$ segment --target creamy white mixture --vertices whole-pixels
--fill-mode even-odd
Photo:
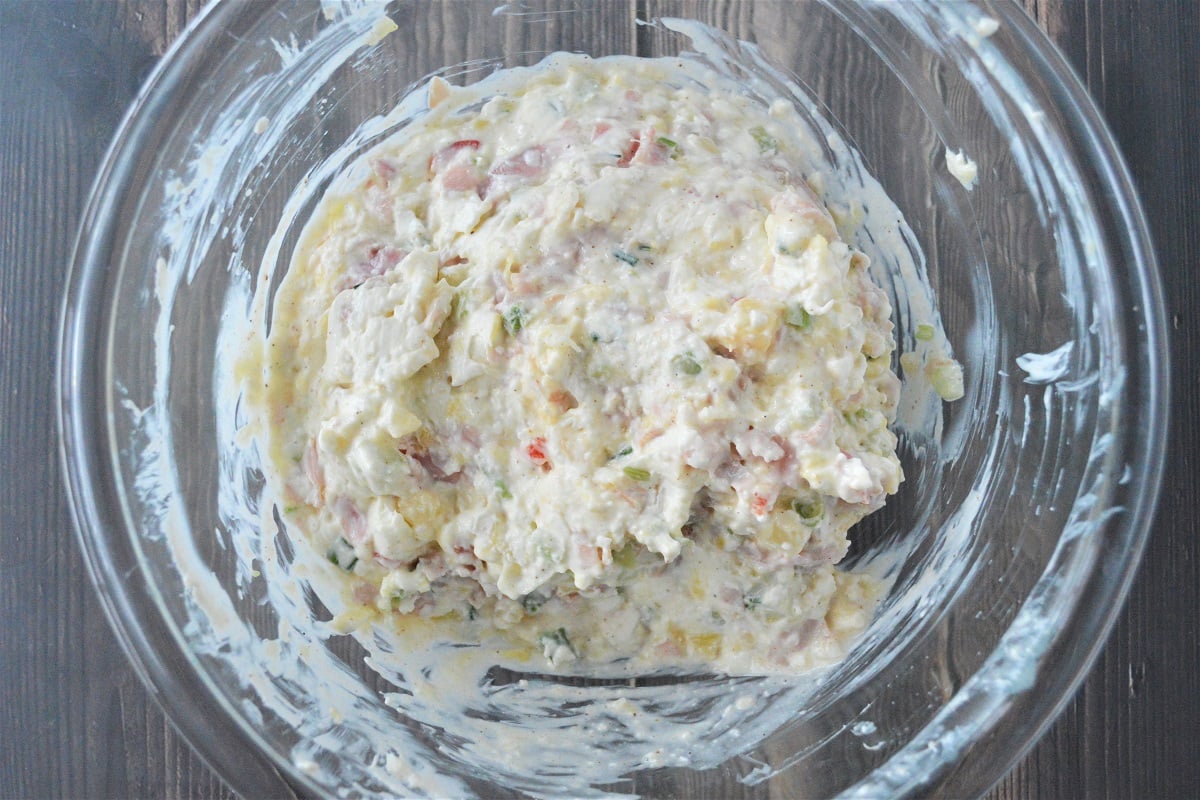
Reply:
[[[516,88],[485,100],[436,80],[429,88],[430,113],[372,151],[327,193],[306,230],[278,293],[263,370],[270,463],[291,529],[311,538],[343,570],[364,613],[436,620],[448,638],[478,639],[502,632],[516,660],[705,664],[729,672],[793,671],[837,660],[870,620],[882,588],[876,580],[836,569],[848,546],[846,530],[896,491],[902,476],[891,430],[900,385],[890,366],[894,346],[888,299],[868,276],[866,258],[842,241],[819,197],[820,177],[798,172],[802,146],[790,107],[699,86],[671,61],[557,55]]]
[[[978,168],[976,162],[965,155],[961,150],[957,151],[946,149],[945,154],[946,165],[949,172],[963,187],[969,191],[973,188],[978,176]]]

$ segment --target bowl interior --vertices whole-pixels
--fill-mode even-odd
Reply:
[[[803,796],[938,788],[951,796],[984,791],[1030,744],[1086,668],[1136,565],[1157,483],[1163,424],[1161,304],[1144,226],[1110,141],[1055,53],[1016,9],[989,9],[1001,28],[989,36],[974,5],[713,2],[492,3],[463,1],[315,7],[219,4],[201,16],[151,79],[110,154],[81,237],[64,320],[64,439],[75,508],[90,567],[125,645],[180,727],[236,788],[251,796],[278,791],[277,775],[318,793],[512,795],[633,793],[650,796]],[[934,315],[966,371],[966,397],[943,409],[915,376],[906,376],[899,429],[907,483],[886,508],[856,528],[850,563],[895,579],[885,606],[857,648],[839,667],[797,679],[678,674],[566,677],[489,670],[473,678],[472,700],[445,714],[455,676],[401,672],[388,635],[348,636],[330,626],[334,601],[313,591],[305,547],[274,516],[239,391],[236,363],[258,303],[278,285],[307,214],[337,171],[421,110],[405,98],[432,73],[470,84],[503,67],[530,65],[556,50],[651,56],[690,54],[739,76],[753,93],[790,95],[824,138],[831,201],[866,197],[865,223],[850,232],[892,298],[900,352],[916,348],[915,325]],[[979,183],[969,192],[945,169],[946,150],[963,150],[979,165]],[[610,711],[622,699],[642,710],[638,727]],[[998,725],[1018,713],[1030,722],[1015,732]],[[384,13],[399,29],[380,38]]]

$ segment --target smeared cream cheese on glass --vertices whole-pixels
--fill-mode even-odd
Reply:
[[[960,150],[955,151],[946,148],[945,156],[946,167],[950,174],[968,191],[972,190],[978,177],[978,169],[977,164]]]
[[[369,152],[331,187],[311,217],[276,296],[263,373],[269,477],[285,501],[284,518],[340,568],[363,614],[434,620],[447,639],[468,641],[503,635],[516,661],[707,665],[731,673],[795,671],[836,661],[871,619],[883,586],[873,577],[839,571],[850,527],[895,492],[902,478],[892,431],[900,385],[890,366],[894,346],[890,303],[868,274],[866,257],[845,243],[819,197],[820,178],[800,171],[806,146],[785,100],[768,107],[728,87],[701,86],[675,61],[559,55],[486,96],[433,81],[427,114]]]

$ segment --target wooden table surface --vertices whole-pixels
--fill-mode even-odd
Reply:
[[[146,72],[199,9],[199,0],[0,1],[0,477],[0,726],[0,798],[232,797],[231,792],[190,750],[150,699],[117,645],[84,571],[62,488],[53,411],[57,320],[66,268],[85,197],[112,132]],[[992,791],[993,798],[1200,798],[1200,526],[1196,526],[1200,356],[1200,263],[1200,3],[1196,0],[1022,0],[1074,64],[1109,122],[1137,181],[1157,244],[1170,317],[1174,407],[1166,481],[1145,559],[1117,627],[1082,688],[1036,748]]]

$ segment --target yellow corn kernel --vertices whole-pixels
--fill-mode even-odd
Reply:
[[[720,656],[722,635],[718,633],[706,633],[704,634],[694,634],[690,636],[688,641],[689,645],[688,650],[690,654],[695,655],[707,660],[714,660]]]
[[[813,529],[811,525],[806,525],[798,514],[790,510],[777,510],[765,520],[755,537],[758,542],[792,552],[798,552],[802,550],[809,540]]]
[[[776,303],[769,303],[750,296],[735,302],[718,326],[714,337],[719,344],[752,363],[762,361],[776,342],[781,323],[781,307]]]
[[[400,439],[421,429],[423,424],[419,417],[401,403],[388,398],[382,404],[380,408],[382,419],[382,426],[389,436],[395,439]]]
[[[669,623],[667,630],[669,639],[683,652],[687,652],[688,642],[688,637],[684,630],[673,623]]]
[[[437,494],[429,490],[419,490],[402,498],[398,504],[400,513],[412,528],[415,535],[422,542],[432,541],[437,538],[438,532],[447,517],[447,510],[443,501]]]

